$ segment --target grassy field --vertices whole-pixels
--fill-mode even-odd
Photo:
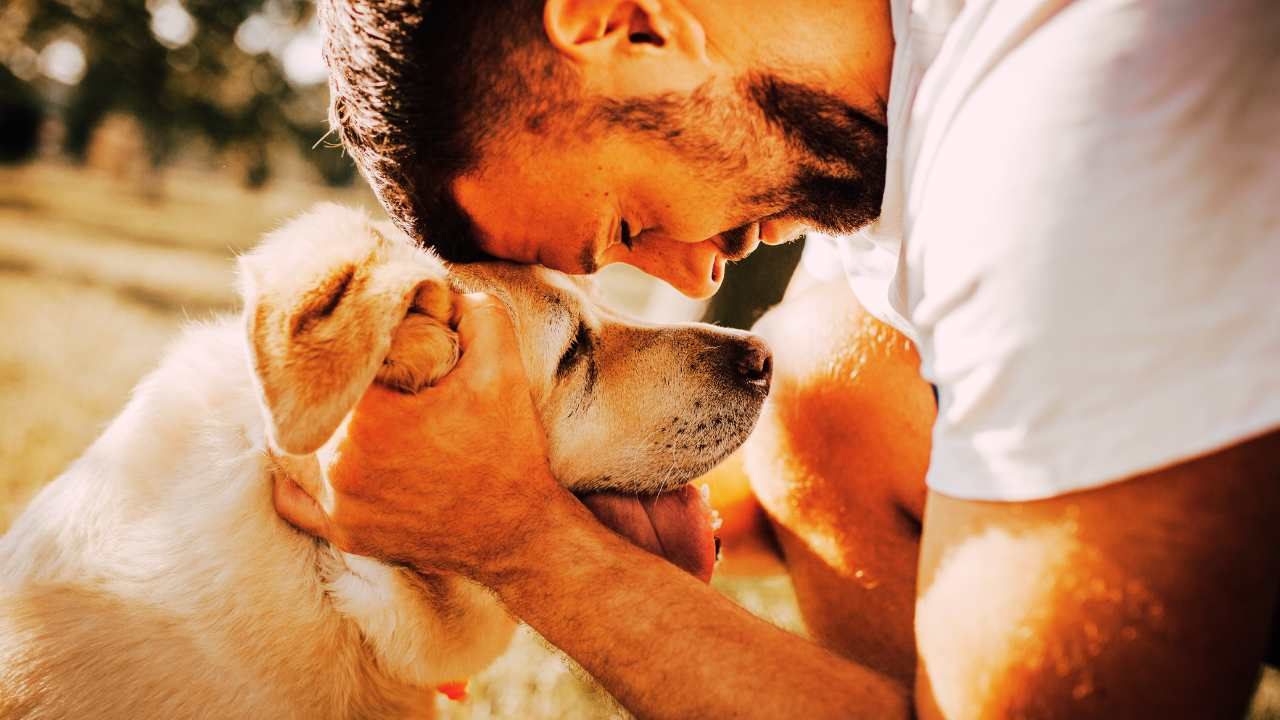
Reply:
[[[132,386],[151,367],[185,320],[234,309],[232,256],[291,215],[324,198],[373,208],[371,197],[359,190],[341,192],[305,186],[287,186],[251,193],[217,178],[173,171],[166,175],[162,201],[134,195],[129,184],[60,166],[0,167],[0,324],[7,338],[0,348],[0,532],[7,528],[33,493],[74,459],[122,406]],[[510,650],[486,672],[472,680],[470,700],[460,704],[439,700],[443,718],[625,718],[609,698],[532,632],[523,628]],[[717,586],[753,612],[796,631],[800,620],[786,580],[778,578],[747,581],[717,580]],[[624,271],[615,271],[604,280],[609,295],[635,312],[664,301],[664,292]],[[1280,720],[1280,680],[1273,674],[1264,688],[1255,719]]]
[[[0,318],[8,338],[0,348],[0,413],[6,419],[0,437],[0,529],[7,526],[26,498],[83,450],[122,405],[131,387],[156,362],[165,344],[175,336],[185,319],[233,309],[233,252],[249,247],[261,233],[324,195],[311,187],[247,194],[232,185],[197,176],[175,175],[166,179],[167,194],[162,202],[142,200],[113,179],[50,165],[0,170]],[[368,198],[349,192],[348,202],[369,204]]]

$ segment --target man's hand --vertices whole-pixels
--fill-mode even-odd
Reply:
[[[328,466],[329,487],[301,487],[292,479],[278,475],[273,493],[278,513],[298,528],[329,541],[342,550],[404,564],[422,572],[444,571],[461,574],[496,588],[504,576],[547,561],[544,531],[565,532],[576,523],[595,525],[588,508],[613,531],[654,554],[662,555],[707,583],[713,568],[708,558],[659,543],[648,519],[619,514],[605,496],[595,496],[584,506],[554,480],[548,464],[545,434],[536,414],[509,316],[502,304],[481,294],[460,298],[456,322],[462,353],[457,366],[435,386],[410,396],[376,385],[370,388],[355,409],[335,459]],[[696,492],[668,493],[664,501],[680,503],[683,512],[710,513]]]
[[[480,294],[461,297],[456,325],[463,353],[456,367],[436,385],[412,396],[374,385],[355,409],[337,458],[328,469],[332,494],[317,488],[301,488],[289,479],[278,479],[275,489],[276,510],[296,527],[326,539],[345,551],[403,563],[423,572],[438,571],[455,572],[482,580],[504,567],[505,555],[521,552],[519,540],[548,519],[547,506],[576,501],[555,482],[549,470],[544,432],[537,418],[509,316],[499,301]]]

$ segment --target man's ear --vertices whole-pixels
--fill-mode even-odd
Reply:
[[[589,90],[611,97],[647,95],[665,92],[690,91],[703,83],[709,70],[706,39],[702,23],[677,0],[547,0],[544,10],[544,27],[551,45],[578,67]]]

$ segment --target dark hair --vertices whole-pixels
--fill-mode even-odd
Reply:
[[[452,180],[475,167],[482,149],[502,139],[512,125],[507,120],[533,107],[532,76],[539,75],[540,91],[557,74],[556,59],[541,34],[542,0],[319,0],[318,15],[325,33],[325,58],[330,74],[330,123],[393,221],[420,242],[434,247],[447,261],[464,262],[484,257],[475,242],[474,228],[449,191]]]

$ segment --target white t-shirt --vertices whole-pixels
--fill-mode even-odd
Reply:
[[[882,219],[863,233],[810,244],[812,255],[836,252],[862,305],[917,340],[924,374],[941,392],[927,484],[940,493],[966,499],[1031,500],[1102,485],[1211,452],[1280,426],[1280,29],[1280,14],[1272,0],[1053,1],[1035,0],[902,0],[894,5],[896,48],[889,109],[889,171]]]

